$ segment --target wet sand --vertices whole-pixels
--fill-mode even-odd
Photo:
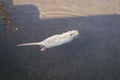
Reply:
[[[13,0],[13,8],[7,8],[7,11],[11,20],[10,25],[16,29],[16,28],[19,30],[15,30],[12,38],[9,41],[6,37],[5,32],[1,29],[0,33],[1,38],[0,47],[0,61],[1,65],[0,70],[0,79],[3,80],[119,80],[120,78],[120,42],[119,44],[120,38],[120,1],[118,0],[85,0],[87,1],[79,0],[50,0]],[[70,43],[64,45],[49,49],[44,52],[40,52],[40,46],[17,47],[15,46],[20,43],[33,42],[41,41],[46,38],[50,36],[68,31],[73,29],[76,29],[80,31],[79,38],[75,39]]]

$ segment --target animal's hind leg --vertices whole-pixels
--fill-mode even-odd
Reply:
[[[40,48],[43,48],[45,46],[41,45],[40,44]]]
[[[41,46],[41,51],[45,51],[46,49],[46,47],[42,45]]]
[[[43,51],[47,50],[46,49],[46,47],[44,47],[40,50]]]

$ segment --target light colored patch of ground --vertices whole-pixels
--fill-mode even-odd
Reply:
[[[14,0],[14,5],[21,5],[32,4],[38,7],[38,11],[39,9],[41,13],[40,17],[43,18],[51,18],[66,17],[82,16],[87,16],[102,15],[118,14],[119,15],[120,13],[120,0],[21,0],[23,1],[19,0]]]

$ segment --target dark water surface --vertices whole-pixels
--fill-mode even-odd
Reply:
[[[101,15],[89,16],[78,16],[54,18],[45,19],[41,19],[39,16],[41,13],[35,5],[31,4],[28,4],[24,5],[17,5],[12,8],[7,9],[9,16],[12,21],[11,26],[15,26],[17,30],[13,33],[14,37],[10,39],[7,38],[8,34],[5,33],[1,27],[0,32],[0,80],[120,80],[120,26],[120,15],[118,14]],[[74,40],[70,43],[59,46],[54,48],[48,49],[44,52],[40,52],[40,48],[39,46],[17,47],[15,46],[20,43],[33,42],[41,41],[46,38],[55,34],[57,34],[62,33],[66,31],[72,30],[74,29],[79,30],[80,34],[78,38]]]

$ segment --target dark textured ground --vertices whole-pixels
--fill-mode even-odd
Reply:
[[[120,0],[85,0],[87,1],[77,0],[74,1],[70,0],[44,0],[46,1],[38,0],[13,0],[16,2],[9,2],[15,4],[8,4],[14,6],[6,9],[8,13],[11,20],[10,26],[14,28],[13,34],[9,34],[5,32],[1,20],[0,29],[0,80],[120,80],[120,42],[119,44],[120,38],[120,16],[119,14],[120,10],[119,5],[120,7]],[[44,52],[40,52],[39,46],[20,47],[16,47],[16,44],[29,42],[33,42],[40,41],[52,35],[64,32],[72,29],[76,29],[80,31],[80,37],[70,43],[57,47],[49,49]]]

